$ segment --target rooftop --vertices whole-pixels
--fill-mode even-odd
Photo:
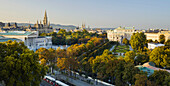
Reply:
[[[0,35],[0,39],[5,37],[1,36]]]
[[[135,27],[121,27],[121,26],[115,29],[123,30],[130,29],[135,29]]]
[[[145,63],[142,65],[138,65],[134,67],[137,67],[140,71],[147,72],[149,76],[153,74],[154,72],[154,70],[162,70],[166,71],[170,73],[170,70],[167,69],[163,69],[155,67],[155,64],[152,62],[149,62]]]
[[[50,36],[39,36],[36,38],[53,38]]]
[[[123,27],[126,29],[134,29],[134,27]]]
[[[32,34],[32,32],[22,31],[15,31],[11,32],[4,32],[0,33],[0,35],[28,35]]]
[[[4,39],[0,39],[0,42],[5,42],[9,40],[14,41],[14,40],[18,41],[22,41],[21,40],[13,38],[2,38]]]
[[[139,65],[135,67],[138,67],[140,71],[147,72],[149,76],[153,74],[154,72],[154,70],[146,67],[140,66],[142,65]]]

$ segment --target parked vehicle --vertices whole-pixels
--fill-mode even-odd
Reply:
[[[42,80],[44,80],[50,84],[54,86],[70,86],[66,84],[58,80],[57,80],[50,76],[44,76],[44,79]]]

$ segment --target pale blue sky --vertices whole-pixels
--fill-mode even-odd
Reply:
[[[51,23],[60,24],[66,24],[81,25],[82,22],[84,22],[92,27],[107,27],[130,26],[134,26],[137,28],[143,29],[150,28],[170,28],[170,0],[0,0],[0,21],[5,22],[11,22],[36,23],[37,19],[39,20],[43,20],[44,13],[45,9],[47,10],[47,14],[49,19]]]

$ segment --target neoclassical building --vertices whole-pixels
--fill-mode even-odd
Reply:
[[[41,23],[41,19],[39,23],[37,19],[37,23],[33,25],[35,26],[31,27],[31,26],[30,24],[26,30],[27,31],[39,31],[39,33],[48,33],[53,32],[53,29],[50,25],[50,21],[48,21],[48,19],[46,11],[45,12],[44,19],[43,20],[43,24]]]
[[[113,30],[108,30],[107,33],[107,37],[109,41],[119,41],[117,42],[122,43],[123,39],[126,38],[127,38],[129,41],[133,33],[135,33],[136,29],[135,31],[135,27],[121,27],[121,26]]]
[[[47,48],[51,48],[52,46],[52,37],[48,36],[39,36],[39,35],[38,31],[34,31],[30,32],[26,31],[8,31],[4,32],[0,32],[0,42],[4,42],[10,40],[14,41],[15,39],[17,42],[21,41],[25,42],[24,43],[29,49],[34,50],[38,49],[42,47]]]
[[[152,41],[156,41],[155,40],[159,41],[159,36],[163,34],[165,36],[165,40],[166,42],[169,38],[170,40],[170,31],[161,31],[156,33],[150,32],[145,33],[146,37],[147,40],[152,39]]]

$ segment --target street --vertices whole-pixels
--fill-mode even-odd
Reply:
[[[51,85],[45,81],[43,79],[40,84],[40,86],[53,86]]]

